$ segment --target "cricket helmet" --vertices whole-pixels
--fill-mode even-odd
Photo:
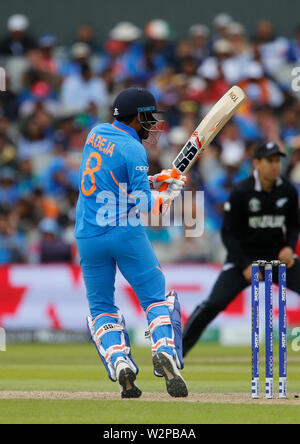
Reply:
[[[156,101],[152,93],[143,88],[139,87],[131,87],[124,90],[118,95],[114,101],[113,106],[113,117],[120,118],[138,114],[139,113],[163,113],[164,111],[157,109]]]

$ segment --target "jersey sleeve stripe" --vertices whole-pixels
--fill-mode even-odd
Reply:
[[[125,189],[121,186],[115,178],[111,170],[110,173],[114,181],[121,190],[129,197],[135,200],[135,197],[130,194],[127,193]]]
[[[113,124],[111,125],[116,129],[125,133],[130,134],[128,132],[120,128],[119,128]]]

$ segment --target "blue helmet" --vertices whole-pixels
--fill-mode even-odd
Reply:
[[[124,90],[118,95],[114,101],[113,106],[113,110],[112,112],[114,117],[119,118],[136,115],[138,112],[163,113],[164,111],[157,109],[156,101],[152,93],[143,88],[139,87],[131,87]]]

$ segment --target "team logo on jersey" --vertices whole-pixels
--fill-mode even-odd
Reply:
[[[268,228],[280,228],[285,231],[284,223],[285,225],[285,216],[283,215],[264,215],[262,216],[255,216],[249,217],[248,224],[249,222],[249,227],[254,229],[261,228],[261,229]]]
[[[135,170],[136,169],[138,171],[148,171],[149,167],[147,166],[136,166]]]
[[[281,198],[276,201],[276,205],[278,208],[282,208],[288,200],[288,198]]]
[[[114,114],[114,116],[118,116],[119,115],[119,111],[118,108],[114,108],[113,116]]]
[[[249,211],[253,212],[257,212],[261,210],[261,202],[256,198],[252,198],[249,202]]]

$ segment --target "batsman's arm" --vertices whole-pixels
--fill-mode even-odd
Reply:
[[[131,197],[131,202],[136,204],[138,210],[145,214],[149,213],[154,205],[147,174],[148,168],[147,158],[141,158],[138,160],[131,161],[127,163],[127,169],[129,181],[128,189],[130,189],[129,194]]]
[[[167,183],[170,189],[165,192],[160,192],[155,189],[151,190],[150,185],[149,178],[147,174],[148,170],[148,165],[147,156],[145,151],[140,150],[131,152],[131,156],[127,160],[128,186],[129,194],[128,192],[129,202],[134,203],[139,211],[144,214],[148,214],[152,211],[155,215],[159,215],[168,209],[165,204],[169,207],[169,202],[177,196],[179,192],[174,183]],[[128,154],[130,149],[134,150],[132,147],[128,147]],[[171,189],[173,185],[177,189]]]

